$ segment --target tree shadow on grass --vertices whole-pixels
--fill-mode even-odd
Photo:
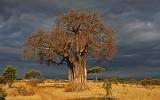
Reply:
[[[81,98],[69,99],[67,100],[117,100],[119,99],[108,97],[103,98],[105,97],[87,97],[85,98]]]

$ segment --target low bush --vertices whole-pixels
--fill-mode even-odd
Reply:
[[[4,78],[1,74],[0,76],[0,84],[5,84],[6,83]]]
[[[106,92],[106,96],[111,96],[112,94],[112,83],[109,81],[107,81],[103,83],[103,88],[104,88]]]
[[[147,89],[153,89],[155,87],[151,84],[153,84],[152,81],[153,80],[145,79],[143,80],[141,80],[141,85]]]
[[[7,94],[4,89],[3,90],[0,86],[0,100],[5,100],[5,98],[7,95]]]

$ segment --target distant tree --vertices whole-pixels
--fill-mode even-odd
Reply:
[[[29,72],[27,72],[24,76],[25,79],[30,79],[31,77],[31,73]]]
[[[99,66],[95,66],[93,67],[88,69],[87,71],[88,75],[90,73],[94,73],[95,74],[95,78],[97,82],[97,78],[98,74],[104,71],[104,68]]]
[[[145,87],[147,89],[153,89],[154,88],[152,79],[150,78],[146,78],[143,80],[141,80],[141,85]]]
[[[31,79],[39,78],[41,74],[41,72],[37,70],[33,70],[29,72],[28,72],[25,74],[25,78],[28,79],[33,78]]]
[[[57,17],[55,21],[55,25],[51,30],[50,32],[46,32],[41,30],[35,33],[33,36],[29,37],[26,43],[25,48],[23,55],[24,58],[32,57],[36,57],[41,62],[45,62],[48,64],[54,64],[58,65],[62,64],[66,62],[68,66],[68,73],[69,85],[72,89],[72,91],[81,91],[87,88],[87,73],[86,69],[87,59],[89,55],[95,57],[93,58],[102,59],[108,59],[110,60],[113,56],[115,52],[115,50],[116,44],[114,35],[112,30],[108,28],[97,14],[93,12],[70,11],[66,13]],[[58,60],[56,59],[59,58]]]
[[[15,70],[14,66],[10,65],[6,65],[4,70],[3,75],[4,78],[6,83],[7,83],[9,87],[12,87],[12,83],[13,84],[16,77],[16,68]]]

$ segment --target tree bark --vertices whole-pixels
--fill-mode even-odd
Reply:
[[[69,85],[72,90],[73,87],[72,85],[74,77],[73,68],[73,64],[69,61],[67,61],[68,67],[68,75]]]
[[[80,44],[79,38],[79,34],[75,34],[76,36],[76,56],[75,54],[76,58],[75,61],[71,62],[70,63],[69,58],[67,62],[68,64],[68,71],[69,69],[68,74],[69,84],[72,90],[72,91],[76,92],[84,90],[88,88],[87,85],[87,73],[86,68],[87,58],[87,54],[86,50],[85,50],[81,52],[80,51],[81,44],[80,46],[79,42]]]
[[[72,90],[72,91],[76,92],[84,90],[88,88],[87,83],[87,77],[86,64],[86,60],[79,60],[73,63],[69,62],[70,61],[67,61],[68,65],[68,73],[69,85]]]

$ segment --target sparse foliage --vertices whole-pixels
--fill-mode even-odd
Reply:
[[[41,72],[37,70],[33,70],[31,71],[26,73],[25,76],[26,79],[30,79],[31,78],[32,79],[39,78],[41,74]]]
[[[16,68],[15,70],[14,66],[10,65],[6,65],[5,70],[4,68],[3,76],[5,80],[5,82],[9,85],[7,86],[12,87],[12,83],[13,84],[16,77]]]
[[[55,25],[50,32],[45,32],[41,30],[37,32],[32,36],[29,37],[26,43],[24,52],[23,54],[24,58],[33,57],[33,56],[42,63],[45,62],[48,64],[54,64],[59,65],[65,63],[63,62],[67,62],[68,68],[68,75],[70,87],[71,87],[73,91],[79,91],[83,90],[87,88],[87,73],[86,69],[87,59],[88,56],[94,56],[94,58],[102,59],[104,58],[111,59],[113,56],[115,52],[115,39],[113,33],[109,28],[105,26],[103,22],[97,14],[93,12],[84,12],[74,11],[70,11],[65,14],[57,17],[56,20]]]
[[[112,85],[111,81],[105,81],[103,84],[103,88],[104,88],[106,92],[106,96],[111,96],[112,94]]]

